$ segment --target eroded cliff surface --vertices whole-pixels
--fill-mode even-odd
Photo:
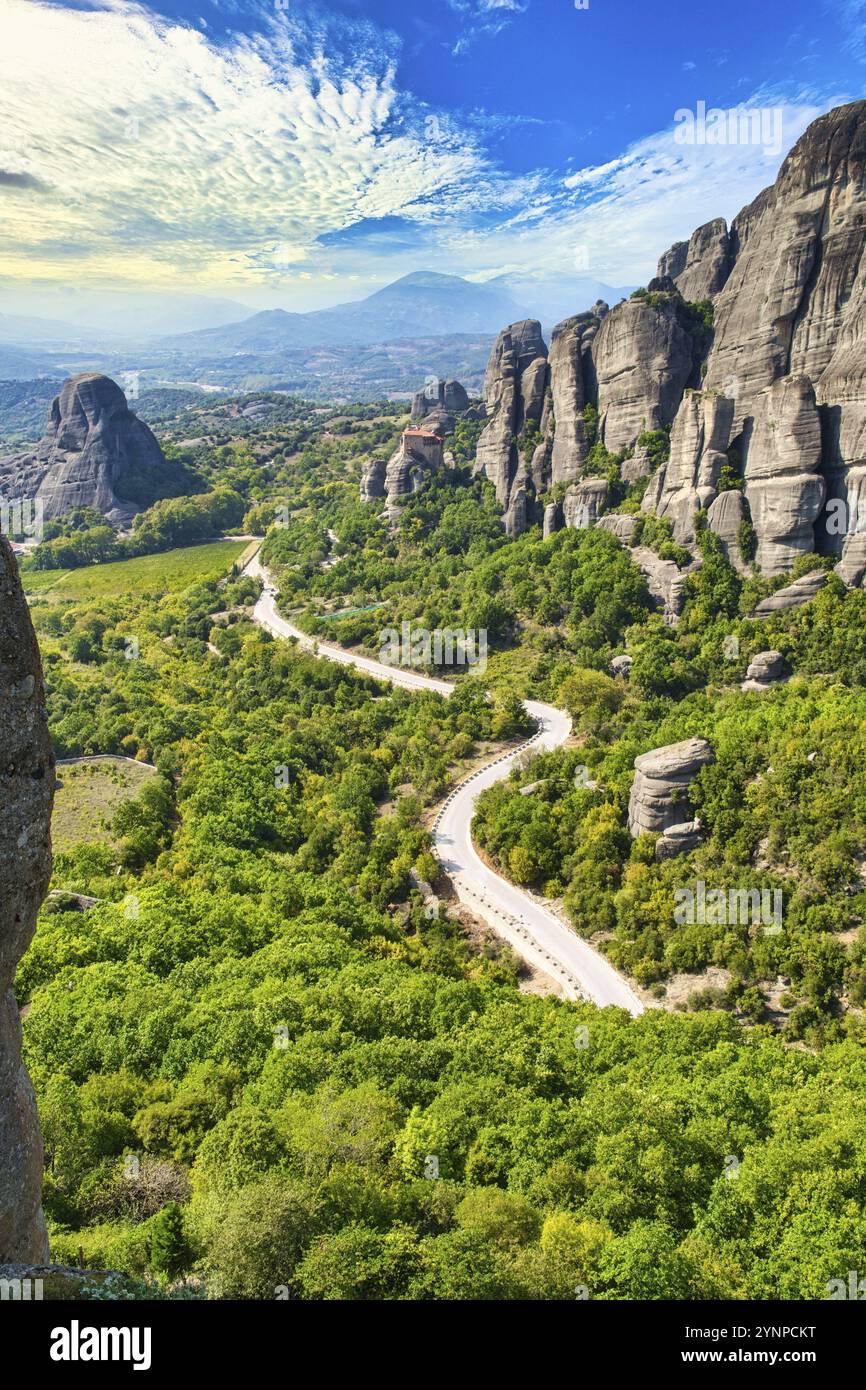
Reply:
[[[54,791],[54,762],[48,730],[39,652],[14,558],[7,542],[0,537],[0,1262],[44,1262],[49,1252],[41,1209],[42,1144],[33,1090],[21,1060],[21,1025],[12,983],[17,965],[33,936],[37,912],[48,885],[51,867],[50,822]]]

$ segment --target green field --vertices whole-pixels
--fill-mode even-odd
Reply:
[[[71,600],[130,593],[162,593],[185,588],[194,583],[222,576],[250,545],[245,541],[219,541],[201,545],[177,549],[158,554],[71,570],[21,570],[25,593]]]
[[[110,844],[114,842],[108,827],[120,804],[138,794],[144,784],[157,774],[151,766],[117,757],[95,757],[78,762],[58,764],[56,792],[52,821],[52,838],[55,851],[60,852],[82,842]]]

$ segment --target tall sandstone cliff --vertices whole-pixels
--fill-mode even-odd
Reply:
[[[784,160],[775,183],[741,211],[729,229],[722,218],[705,223],[661,256],[658,279],[611,310],[600,304],[557,325],[547,346],[535,319],[511,325],[495,340],[483,388],[488,421],[478,443],[477,466],[493,483],[507,533],[513,536],[541,521],[546,536],[565,526],[596,525],[609,503],[601,489],[587,489],[587,472],[593,473],[588,405],[598,408],[598,439],[609,453],[622,455],[621,476],[629,484],[651,473],[643,507],[671,520],[677,541],[694,546],[696,515],[703,511],[733,565],[746,573],[752,560],[766,575],[784,574],[800,556],[817,550],[838,557],[837,571],[847,584],[863,584],[866,570],[866,101],[836,109],[813,123]],[[670,459],[658,469],[641,433],[671,429]],[[693,308],[696,301],[712,301],[715,323],[708,355],[704,313]]]
[[[809,127],[782,164],[777,180],[737,216],[726,239],[722,222],[707,224],[663,256],[659,266],[689,296],[715,297],[715,333],[702,384],[709,395],[722,395],[734,402],[728,443],[739,453],[745,487],[739,496],[703,494],[711,529],[719,534],[732,561],[740,565],[733,538],[743,522],[754,530],[756,563],[764,574],[783,574],[799,556],[817,550],[841,556],[839,573],[847,583],[861,583],[866,569],[866,222],[866,101],[832,110]],[[686,396],[674,426],[671,461],[661,476],[653,479],[644,504],[674,517],[678,539],[691,539],[681,517],[685,503],[676,444],[694,404]]]
[[[98,373],[84,373],[68,379],[51,406],[45,432],[34,453],[21,453],[0,461],[0,497],[7,499],[27,498],[40,502],[45,520],[57,518],[74,508],[89,507],[103,514],[111,524],[123,525],[138,511],[160,497],[177,495],[187,490],[181,468],[167,460],[151,429],[129,409],[125,394],[111,378]]]
[[[51,870],[50,823],[54,789],[54,762],[48,730],[39,652],[12,552],[7,542],[0,537],[0,1263],[43,1263],[47,1258],[47,1241],[41,1209],[42,1145],[32,1086],[21,1061],[21,1031],[18,1007],[12,988],[16,966],[32,938],[38,909],[46,890]]]

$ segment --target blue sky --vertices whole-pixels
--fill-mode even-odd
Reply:
[[[449,271],[482,281],[506,274],[524,283],[587,274],[615,285],[646,282],[662,249],[711,216],[731,217],[775,176],[780,161],[810,120],[831,106],[863,95],[866,70],[866,0],[726,0],[725,5],[595,0],[579,11],[572,0],[286,0],[164,0],[151,6],[122,0],[0,0],[0,308],[38,312],[58,287],[74,285],[83,291],[209,295],[248,304],[303,309],[356,298],[413,269]],[[781,137],[731,145],[677,143],[677,112],[698,110],[758,107],[774,114]]]

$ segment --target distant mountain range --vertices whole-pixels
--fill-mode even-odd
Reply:
[[[498,332],[504,325],[529,317],[541,318],[549,327],[566,315],[589,307],[597,298],[611,294],[614,304],[623,292],[583,276],[571,283],[516,281],[504,276],[482,283],[473,283],[458,276],[422,271],[406,275],[364,299],[302,314],[277,309],[259,312],[239,322],[164,339],[164,344],[210,355],[234,352],[257,354],[289,349],[367,345],[409,338]],[[536,288],[544,302],[541,306],[531,298]]]
[[[33,382],[40,377],[61,378],[84,371],[100,371],[126,383],[136,380],[142,391],[156,387],[206,385],[228,390],[282,389],[322,399],[370,399],[392,394],[412,394],[429,375],[451,368],[471,388],[481,381],[491,341],[505,325],[527,318],[539,318],[546,333],[560,320],[588,308],[601,297],[613,306],[626,292],[584,275],[567,280],[502,275],[480,284],[456,276],[422,271],[409,274],[363,299],[304,314],[275,309],[244,315],[244,307],[228,301],[212,301],[238,319],[157,337],[144,335],[141,316],[131,303],[122,333],[100,299],[76,299],[77,308],[98,312],[99,321],[88,325],[18,314],[0,314],[0,380]],[[180,310],[165,303],[166,322],[175,325],[189,313],[203,314],[202,306],[191,299]],[[33,428],[29,410],[17,404],[8,429]]]
[[[260,353],[306,348],[360,346],[406,338],[448,336],[457,333],[496,332],[500,326],[529,313],[504,288],[473,284],[459,277],[419,271],[406,276],[361,300],[305,313],[294,313],[279,309],[262,311],[236,323],[176,336],[162,341],[167,345],[209,355],[229,352]]]

